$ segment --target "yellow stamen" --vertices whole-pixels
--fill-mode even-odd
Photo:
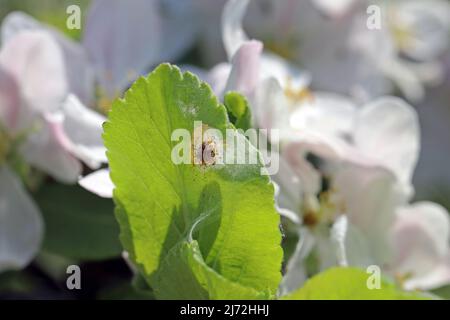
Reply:
[[[412,30],[406,25],[401,23],[395,11],[391,11],[389,14],[389,18],[388,21],[390,22],[389,27],[394,40],[399,48],[404,50],[408,49],[411,45],[412,35]]]
[[[112,103],[114,100],[105,96],[102,96],[98,101],[98,105],[99,111],[103,113],[103,114],[107,114],[111,109]]]
[[[294,58],[293,46],[285,43],[283,43],[272,41],[264,41],[264,46],[270,51],[286,59],[291,60]]]
[[[97,108],[101,113],[106,114],[111,110],[112,104],[114,100],[120,97],[120,92],[118,91],[115,92],[112,97],[107,94],[103,89],[99,88],[97,88]]]
[[[318,200],[315,196],[305,198],[304,201],[302,210],[303,214],[303,222],[306,226],[310,227],[314,227],[318,225],[329,225],[334,222],[338,215],[347,213],[347,207],[345,203],[337,196],[337,192],[333,189],[329,189],[329,190],[321,192],[318,197]]]
[[[312,92],[310,91],[308,87],[294,88],[292,84],[292,80],[288,77],[284,91],[286,97],[289,99],[294,102],[305,102],[303,101],[313,102],[314,100],[314,96]]]
[[[303,224],[308,227],[312,228],[316,226],[319,222],[319,218],[315,212],[311,211],[306,211],[303,216]]]
[[[320,219],[319,213],[320,209],[320,205],[317,200],[315,196],[311,195],[304,197],[303,204],[302,213],[303,211],[303,224],[308,227],[313,228],[321,222]]]
[[[396,273],[394,274],[394,278],[398,285],[403,288],[406,281],[412,277],[414,275],[410,272],[406,273]]]

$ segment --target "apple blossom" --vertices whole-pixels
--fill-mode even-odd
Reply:
[[[109,108],[110,101],[117,97],[140,75],[146,72],[148,68],[162,61],[175,59],[192,44],[198,25],[193,21],[186,26],[184,16],[191,10],[189,6],[183,6],[184,10],[177,6],[170,0],[155,0],[149,1],[139,0],[128,3],[118,0],[94,0],[89,8],[81,43],[70,40],[58,31],[42,24],[33,18],[22,12],[14,12],[5,17],[2,26],[2,39],[5,44],[14,35],[24,30],[30,30],[42,29],[49,31],[63,51],[65,64],[67,70],[70,92],[78,96],[84,104],[90,105],[94,104],[95,83],[99,84],[100,102],[105,108]],[[183,22],[183,27],[177,27]]]
[[[399,208],[396,212],[396,220],[391,231],[391,239],[394,250],[394,258],[388,268],[408,290],[415,289],[427,290],[448,284],[450,281],[450,248],[449,244],[450,234],[450,223],[449,214],[442,206],[429,202],[419,202],[412,205]]]
[[[1,104],[0,115],[0,164],[2,189],[0,199],[2,227],[8,229],[1,232],[2,251],[0,253],[0,266],[2,271],[6,268],[20,268],[25,266],[37,252],[42,237],[43,227],[39,211],[27,194],[19,179],[14,173],[8,162],[10,156],[18,157],[30,165],[48,174],[57,180],[66,183],[75,183],[82,171],[81,160],[94,169],[99,167],[106,159],[101,139],[101,123],[105,120],[102,116],[86,108],[68,91],[69,85],[62,51],[52,36],[46,31],[39,30],[21,32],[11,37],[2,47],[0,53],[0,78],[1,82],[0,97]]]
[[[313,75],[312,84],[317,89],[349,94],[360,100],[366,101],[380,95],[392,93],[397,86],[409,100],[414,101],[422,99],[424,95],[424,85],[438,83],[442,78],[442,66],[437,57],[448,49],[449,19],[449,4],[445,1],[436,1],[431,4],[427,1],[380,1],[375,3],[381,10],[381,29],[371,30],[366,25],[369,17],[366,11],[367,7],[374,4],[368,1],[355,2],[343,1],[287,1],[269,2],[265,1],[252,1],[244,24],[251,35],[264,41],[267,47],[289,59],[300,64]],[[333,11],[333,5],[339,8]]]

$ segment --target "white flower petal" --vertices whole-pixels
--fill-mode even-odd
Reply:
[[[371,245],[369,241],[372,240],[367,237],[365,233],[358,229],[358,227],[350,223],[348,225],[345,241],[345,248],[347,256],[348,264],[351,266],[356,266],[360,267],[365,268],[371,265],[379,263],[376,259],[378,257],[371,256]]]
[[[14,175],[6,166],[0,166],[0,272],[12,269],[19,269],[25,267],[32,260],[39,250],[43,235],[43,222],[39,210],[22,186],[20,181]]]
[[[449,38],[450,34],[450,5],[447,1],[437,0],[430,0],[426,1],[420,0],[411,0],[409,1],[396,1],[389,4],[388,9],[391,9],[396,18],[392,22],[396,28],[404,32],[403,37],[405,37],[401,43],[400,48],[404,54],[415,60],[424,61],[430,61],[439,57],[444,51],[448,49],[450,42]]]
[[[269,78],[262,81],[257,87],[255,93],[255,101],[252,107],[252,114],[254,125],[259,128],[268,130],[275,129],[281,130],[286,129],[286,125],[289,116],[285,110],[287,109],[288,105],[283,91],[278,81],[274,78]],[[279,135],[283,137],[283,134]]]
[[[294,142],[286,144],[283,148],[282,157],[286,162],[291,170],[299,180],[302,186],[303,193],[307,195],[316,195],[320,191],[321,185],[321,177],[319,172],[307,161],[306,157],[308,152],[312,150],[308,144],[300,142]],[[280,165],[280,170],[283,169]]]
[[[424,98],[425,94],[425,89],[423,84],[418,74],[417,74],[409,67],[407,63],[398,59],[392,59],[387,61],[382,65],[382,69],[387,78],[391,79],[409,101],[416,102],[420,101]]]
[[[280,158],[279,169],[277,173],[272,178],[274,182],[275,190],[275,199],[277,211],[283,216],[289,219],[296,224],[300,224],[301,220],[299,214],[302,207],[301,205],[303,200],[304,192],[303,193],[302,183],[290,166],[283,158]]]
[[[66,135],[71,142],[70,151],[79,159],[86,163],[90,168],[95,169],[99,168],[101,164],[107,162],[106,153],[106,149],[103,144],[102,137],[103,130],[102,125],[106,120],[106,118],[98,113],[86,107],[79,101],[77,97],[73,95],[69,95],[62,105],[62,112],[64,116],[63,128]]]
[[[395,188],[396,184],[396,180],[389,171],[377,168],[365,167],[353,164],[342,164],[333,175],[331,188],[338,210],[345,212],[349,220],[349,223],[363,233],[367,240],[369,247],[368,255],[375,261],[381,265],[387,261],[390,257],[388,236],[390,227],[393,223],[395,218],[395,209],[403,199],[397,193]],[[348,255],[351,255],[348,250]]]
[[[2,46],[7,42],[13,38],[19,33],[23,31],[39,30],[43,27],[41,23],[29,15],[23,12],[19,11],[14,11],[5,16],[2,22],[1,29],[1,34]]]
[[[339,266],[348,266],[348,262],[346,250],[346,240],[348,229],[348,217],[344,214],[340,214],[336,219],[331,228],[330,233],[330,237],[336,248],[337,262]]]
[[[81,173],[82,169],[81,163],[70,153],[71,144],[63,130],[63,118],[56,115],[48,116],[43,120],[35,123],[35,131],[31,132],[24,143],[21,147],[21,152],[28,163],[45,172],[61,182],[68,183],[75,183]]]
[[[311,75],[308,73],[300,69],[293,64],[277,55],[267,52],[263,52],[261,60],[261,78],[263,79],[272,77],[276,79],[280,84],[283,89],[289,86],[297,90],[300,90],[308,87],[311,81]]]
[[[248,41],[248,37],[245,33],[242,27],[242,21],[249,3],[249,0],[229,0],[225,5],[222,16],[222,37],[224,42],[224,46],[229,60],[231,59],[244,42]]]
[[[214,92],[219,96],[223,95],[225,91],[225,87],[226,87],[231,70],[231,64],[227,63],[219,63],[219,64],[212,68],[208,73],[206,80],[211,86]]]
[[[79,182],[80,185],[87,190],[104,198],[112,198],[113,196],[114,185],[110,178],[109,170],[105,169],[101,169],[97,171],[80,179]]]
[[[311,101],[302,102],[292,113],[290,119],[290,125],[295,129],[311,131],[336,137],[349,137],[352,133],[357,112],[356,104],[350,99],[344,96],[338,94],[323,92],[315,92],[310,99]]]
[[[417,163],[420,146],[420,130],[417,115],[414,109],[401,99],[392,97],[381,98],[363,107],[357,118],[354,136],[354,142],[358,149],[367,156],[376,160],[387,168],[393,171],[404,187],[406,192],[412,194],[412,188],[411,181],[414,169]]]
[[[315,249],[317,253],[318,257],[318,263],[319,261],[318,270],[323,271],[327,269],[335,266],[338,264],[336,248],[336,243],[331,240],[328,230],[327,229],[325,233],[323,229],[314,234],[316,242],[316,246]]]
[[[449,246],[450,234],[450,219],[447,211],[439,205],[429,202],[420,202],[410,206],[401,208],[397,212],[397,218],[392,233],[392,243],[394,247],[395,258],[392,267],[392,271],[398,274],[406,276],[405,289],[422,289],[426,290],[444,285],[450,283],[450,250]]]

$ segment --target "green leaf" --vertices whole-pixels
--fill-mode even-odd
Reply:
[[[237,92],[230,91],[225,94],[224,99],[224,104],[227,109],[229,118],[236,128],[244,130],[251,128],[251,113],[250,108],[248,102],[244,96]]]
[[[175,246],[164,259],[159,270],[154,276],[153,280],[155,288],[155,294],[161,299],[217,299],[221,300],[228,299],[267,299],[271,297],[270,292],[259,292],[255,289],[243,286],[236,282],[232,282],[222,276],[204,262],[197,241],[190,242],[184,241]]]
[[[432,293],[444,299],[450,299],[450,285],[446,285],[448,286],[443,286],[439,288],[432,290]]]
[[[112,180],[115,185],[116,216],[121,227],[121,239],[132,260],[143,274],[154,291],[157,298],[189,298],[194,296],[199,298],[236,297],[256,298],[274,296],[281,277],[280,271],[282,256],[279,217],[274,208],[273,187],[268,177],[261,174],[262,165],[260,159],[257,164],[226,165],[218,163],[186,164],[176,165],[171,159],[172,148],[180,142],[171,140],[171,134],[175,129],[184,128],[194,135],[194,121],[202,121],[207,127],[218,129],[225,137],[225,130],[235,128],[229,123],[225,108],[212,93],[209,86],[190,73],[181,74],[178,68],[163,63],[146,78],[139,78],[126,94],[124,100],[116,100],[104,129],[104,140],[107,148]],[[246,156],[259,154],[243,135],[238,135],[238,139],[246,145]],[[185,284],[180,283],[179,279],[187,279]],[[191,141],[188,142],[190,152]]]
[[[42,212],[45,224],[45,236],[42,249],[51,253],[78,260],[99,260],[119,256],[122,250],[119,240],[119,227],[114,217],[113,201],[100,198],[77,186],[69,186],[53,183],[44,186],[35,194],[35,198]]]
[[[427,299],[431,298],[417,292],[406,292],[399,289],[396,286],[385,279],[382,279],[380,289],[368,289],[367,282],[371,275],[360,269],[352,267],[335,267],[328,270],[315,276],[306,282],[304,286],[295,292],[283,297],[284,300],[406,300]]]

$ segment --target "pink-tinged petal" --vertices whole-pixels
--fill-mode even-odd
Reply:
[[[260,60],[263,46],[261,42],[253,40],[244,43],[236,52],[231,61],[231,70],[225,91],[232,91],[230,90],[238,91],[250,98],[253,97],[254,93],[259,81],[260,73]]]
[[[90,168],[95,169],[99,168],[101,164],[107,162],[106,153],[106,149],[103,144],[102,137],[103,130],[102,126],[106,119],[105,117],[83,105],[75,95],[69,95],[62,105],[62,112],[64,116],[63,127],[64,133],[70,141],[68,150],[79,159],[86,163]]]
[[[450,284],[450,252],[445,259],[436,264],[434,268],[427,273],[422,276],[412,277],[404,282],[404,287],[407,290],[411,290],[415,289],[428,290],[438,288]]]
[[[222,19],[222,36],[224,44],[225,49],[227,53],[228,59],[231,59],[240,48],[244,42],[248,41],[248,38],[243,29],[242,25],[242,21],[248,6],[250,0],[229,0],[225,5],[223,10]]]
[[[10,134],[14,134],[17,128],[20,115],[21,107],[20,95],[17,84],[13,77],[8,74],[7,72],[0,68],[0,126],[4,126],[4,127]]]
[[[413,108],[401,99],[392,97],[381,98],[363,107],[357,117],[354,135],[354,142],[358,149],[365,155],[377,161],[382,165],[394,172],[408,194],[412,193],[411,179],[418,160],[420,145],[420,131],[418,119],[416,112]]]
[[[391,271],[398,276],[405,279],[404,285],[406,289],[421,289],[426,290],[438,287],[450,283],[450,250],[449,246],[450,234],[450,219],[448,213],[444,208],[437,204],[429,202],[420,202],[409,206],[398,209],[396,222],[392,230],[391,240],[394,248],[394,260],[391,267]]]
[[[38,252],[43,236],[44,228],[42,219],[39,210],[25,190],[18,178],[5,166],[0,166],[0,273],[5,270],[20,269],[26,267]]]
[[[29,113],[40,112],[40,113],[51,112],[57,109],[67,94],[68,87],[64,59],[61,51],[58,45],[50,34],[44,31],[24,31],[19,33],[5,44],[0,53],[0,66],[12,75],[15,79],[20,89],[25,106],[29,109]]]
[[[75,183],[82,172],[82,165],[69,151],[72,147],[72,143],[67,137],[64,131],[63,124],[64,119],[62,115],[53,114],[55,115],[47,116],[43,120],[34,122],[35,130],[30,133],[21,148],[21,152],[28,163],[45,172],[61,182],[68,183]]]
[[[105,169],[102,169],[84,177],[79,180],[79,184],[84,188],[89,191],[101,197],[106,198],[112,198],[113,195],[114,185],[110,178],[109,170]]]
[[[39,30],[49,32],[60,47],[64,56],[65,66],[67,72],[68,84],[71,92],[77,95],[83,103],[88,104],[93,103],[94,85],[94,75],[88,60],[87,54],[84,48],[78,42],[73,41],[57,30],[49,26],[42,24],[32,17],[22,12],[12,12],[5,17],[2,24],[2,41],[5,43],[13,38],[19,33],[25,31]]]

